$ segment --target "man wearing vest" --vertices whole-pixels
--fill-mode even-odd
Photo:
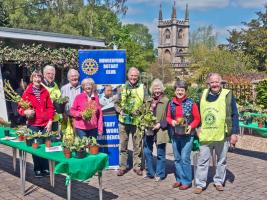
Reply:
[[[217,191],[223,191],[226,174],[226,155],[230,144],[235,145],[237,141],[237,133],[239,133],[238,117],[238,113],[235,99],[231,91],[226,89],[222,89],[222,79],[220,75],[216,73],[212,73],[208,75],[208,80],[209,89],[205,89],[202,95],[200,103],[201,127],[198,132],[200,143],[200,149],[199,156],[197,164],[196,177],[196,187],[194,191],[195,194],[199,194],[206,189],[207,175],[208,177],[209,161],[214,148],[217,157],[216,172],[215,176],[213,177],[214,185]]]
[[[120,131],[120,168],[117,175],[122,177],[126,172],[127,167],[128,151],[128,147],[129,135],[132,134],[133,148],[133,161],[134,171],[137,175],[142,176],[141,163],[141,150],[142,136],[140,132],[137,128],[137,120],[136,122],[137,117],[138,109],[143,105],[144,101],[145,92],[143,84],[139,83],[139,70],[133,67],[128,70],[128,80],[125,85],[123,85],[119,93],[117,101],[115,103],[115,110],[119,113]]]
[[[50,95],[50,97],[53,102],[61,96],[61,92],[57,84],[54,82],[55,78],[55,69],[53,66],[47,65],[46,65],[43,70],[43,74],[44,78],[42,82],[42,84],[48,91]],[[52,130],[53,131],[57,131],[58,129],[58,122],[60,118],[60,115],[57,113],[56,112],[53,119]]]

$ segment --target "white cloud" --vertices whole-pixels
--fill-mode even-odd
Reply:
[[[242,30],[240,29],[244,29],[247,28],[243,25],[228,25],[230,26],[220,27],[214,27],[214,31],[216,34],[218,38],[219,42],[226,42],[226,38],[230,37],[229,36],[229,34],[228,30],[230,31],[236,29],[238,31]]]
[[[260,8],[264,6],[266,3],[267,5],[267,0],[234,0],[234,1],[238,7],[239,6],[240,6],[244,8]]]

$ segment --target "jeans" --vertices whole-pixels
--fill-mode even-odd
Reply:
[[[34,166],[34,171],[40,171],[49,170],[48,160],[34,155],[32,155]],[[36,126],[28,125],[28,128],[34,132],[42,131],[40,132],[44,133],[45,129],[45,127],[43,126]]]
[[[198,187],[205,188],[206,186],[207,179],[209,166],[209,163],[212,151],[215,149],[215,153],[217,157],[216,173],[213,179],[215,185],[223,185],[225,181],[226,173],[226,157],[228,150],[229,146],[229,142],[226,138],[226,140],[218,142],[214,142],[210,144],[200,146],[199,158],[198,158],[196,174],[196,186]]]
[[[193,143],[193,136],[178,136],[180,137],[174,136],[176,137],[172,137],[172,143],[174,156],[175,162],[175,174],[176,182],[178,182],[182,184],[187,186],[191,185],[192,181],[192,172],[191,161],[190,157]]]
[[[98,130],[97,129],[85,130],[77,128],[76,129],[76,135],[80,137],[80,138],[84,137],[88,137],[92,136],[96,138],[97,138],[98,132]]]
[[[153,153],[152,155],[153,150],[154,136],[148,136],[146,135],[144,139],[144,152],[146,164],[147,176],[151,177],[155,177],[156,176],[162,178],[160,179],[164,179],[166,176],[165,167],[166,169],[166,161],[165,157],[166,153],[166,145],[165,143],[157,145],[157,155],[156,172],[155,172],[153,164]]]

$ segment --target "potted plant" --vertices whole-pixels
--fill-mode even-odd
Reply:
[[[179,135],[185,135],[186,129],[186,122],[184,118],[183,117],[181,118],[177,118],[176,122],[177,122],[176,126],[175,127],[175,131],[174,129],[175,135],[181,136]]]
[[[87,121],[90,121],[92,117],[96,110],[96,105],[93,101],[89,101],[85,107],[85,108],[81,113],[82,118]]]
[[[97,139],[94,137],[90,137],[90,154],[94,154],[92,155],[98,154],[99,150],[99,144],[97,143]]]
[[[53,103],[54,106],[57,113],[61,114],[64,113],[66,103],[69,101],[69,97],[65,96],[66,97],[56,97],[56,98]]]
[[[27,141],[25,141],[27,146],[32,146],[32,144],[34,141],[34,136],[32,134],[28,134],[26,140]]]
[[[153,114],[149,107],[147,106],[143,106],[138,110],[139,112],[139,114],[137,118],[137,126],[141,131],[141,133],[145,132],[145,134],[149,136],[150,135],[154,135],[154,131],[153,128],[156,123],[156,118]]]
[[[37,149],[39,146],[38,140],[36,139],[35,138],[32,144],[32,148]]]
[[[47,132],[40,137],[44,138],[45,142],[45,146],[49,148],[52,146],[51,143],[51,132]]]
[[[73,145],[73,140],[67,139],[65,138],[62,143],[63,151],[64,155],[66,158],[70,158],[71,156],[71,148]]]
[[[17,131],[18,139],[20,141],[24,141],[24,132],[20,131]]]
[[[133,119],[132,115],[134,110],[133,110],[135,102],[132,96],[132,94],[131,90],[128,89],[128,86],[126,86],[125,98],[122,98],[120,102],[119,103],[120,106],[123,112],[123,116],[122,116],[124,120],[124,123],[127,124],[132,124]]]
[[[87,152],[86,151],[86,147],[88,143],[88,139],[85,137],[82,138],[82,139],[79,137],[75,137],[74,142],[71,148],[72,151],[75,151],[76,156],[74,157],[79,158],[83,158],[85,157]]]
[[[250,113],[248,112],[244,112],[243,117],[244,121],[244,125],[245,123],[247,125],[252,123],[252,117]]]
[[[258,127],[261,128],[263,128],[265,120],[265,117],[263,116],[258,116],[253,119],[258,123]]]

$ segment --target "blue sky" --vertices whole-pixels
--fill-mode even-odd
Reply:
[[[243,21],[247,22],[256,17],[255,13],[259,11],[263,11],[264,6],[267,2],[267,0],[176,0],[177,18],[180,19],[184,19],[184,9],[187,2],[189,6],[190,26],[190,31],[195,31],[198,27],[203,26],[212,25],[214,29],[214,34],[217,34],[218,43],[227,43],[226,39],[228,36],[227,30],[230,30],[234,28],[238,29],[238,30],[244,27],[241,22]],[[144,24],[149,27],[151,33],[154,41],[155,47],[157,47],[158,41],[158,37],[157,24],[159,8],[160,3],[162,3],[163,17],[165,19],[170,19],[171,15],[171,8],[174,0],[127,0],[128,11],[125,17],[121,17],[122,23],[140,23]]]

